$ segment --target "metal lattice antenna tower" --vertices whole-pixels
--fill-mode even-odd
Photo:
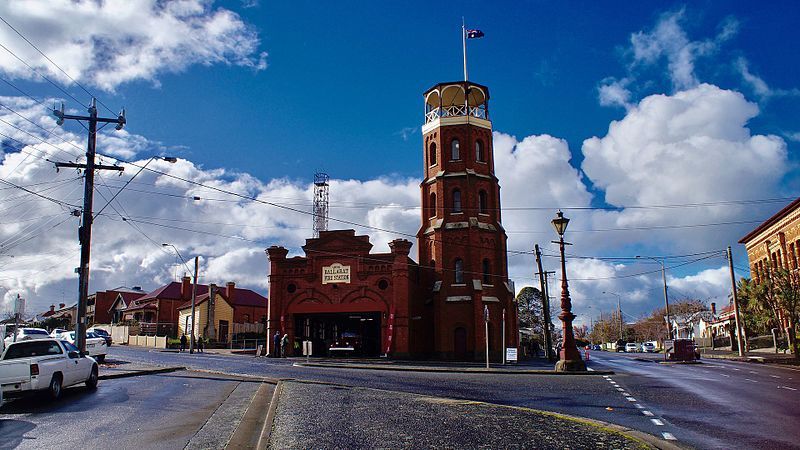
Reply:
[[[329,193],[329,176],[325,173],[319,172],[314,175],[314,194],[313,215],[314,221],[313,225],[314,237],[319,237],[320,231],[328,231]]]

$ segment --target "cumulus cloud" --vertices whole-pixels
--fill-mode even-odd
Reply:
[[[5,24],[0,24],[0,39],[9,50],[0,52],[0,70],[11,77],[41,81],[39,77],[10,52],[28,63],[40,73],[64,84],[71,84],[71,79],[110,91],[122,84],[137,80],[144,80],[156,83],[159,74],[182,71],[192,65],[230,64],[260,70],[266,68],[266,53],[259,50],[260,42],[258,33],[237,14],[224,8],[215,8],[212,1],[198,0],[132,2],[123,0],[94,1],[90,0],[11,0],[0,3],[0,15],[35,45],[65,72],[57,68]]]

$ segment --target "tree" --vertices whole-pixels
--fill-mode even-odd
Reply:
[[[771,285],[772,297],[776,305],[784,314],[788,322],[787,332],[789,345],[791,345],[796,359],[800,360],[800,354],[798,354],[798,345],[796,337],[796,327],[798,319],[800,316],[800,277],[796,274],[784,269],[780,269],[773,272],[770,277]]]
[[[519,322],[520,327],[527,328],[531,328],[534,334],[541,335],[543,332],[543,296],[539,290],[533,287],[527,286],[521,289],[516,298]]]
[[[769,296],[768,287],[767,283],[756,283],[751,280],[743,277],[737,284],[737,293],[741,311],[740,318],[742,319],[745,330],[744,335],[749,336],[769,335],[771,329],[777,326],[777,318],[767,297]]]

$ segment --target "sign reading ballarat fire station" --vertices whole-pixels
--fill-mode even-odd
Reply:
[[[341,283],[350,283],[350,266],[344,266],[338,263],[335,263],[330,266],[322,266],[322,284]]]

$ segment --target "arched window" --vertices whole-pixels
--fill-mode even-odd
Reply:
[[[476,161],[481,162],[485,161],[484,160],[484,156],[483,147],[482,141],[478,140],[476,140],[475,145],[475,149]]]
[[[460,144],[458,139],[453,139],[451,142],[451,160],[460,160]]]
[[[484,190],[480,190],[478,196],[479,209],[479,213],[486,213],[488,212],[487,205],[487,195],[485,191]]]
[[[436,147],[437,149],[436,143],[432,142],[429,147],[429,165],[432,166],[437,164]]]
[[[453,192],[452,207],[452,211],[457,213],[462,211],[461,194],[460,190],[456,189]]]
[[[436,195],[435,193],[431,193],[429,197],[429,204],[428,206],[429,212],[428,211],[429,217],[435,217],[436,215]]]
[[[483,280],[483,284],[489,285],[493,285],[491,278],[491,263],[489,259],[488,258],[483,260],[482,266]]]
[[[454,263],[454,284],[463,284],[464,282],[463,263],[463,259],[457,258]]]

